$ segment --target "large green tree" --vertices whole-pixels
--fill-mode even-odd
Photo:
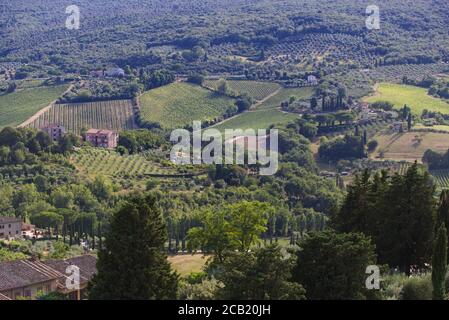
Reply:
[[[89,299],[107,299],[114,300],[118,299],[133,300],[160,299],[170,299],[175,298],[177,289],[177,275],[172,271],[163,249],[164,244],[167,238],[166,233],[166,227],[154,196],[133,196],[125,201],[117,212],[113,215],[109,230],[105,237],[104,249],[99,252],[99,258],[97,264],[97,272],[89,286]]]
[[[369,238],[360,233],[345,233],[339,234],[333,231],[330,230],[322,232],[311,232],[305,239],[299,243],[300,249],[297,253],[297,260],[295,268],[293,270],[293,279],[305,287],[307,299],[317,300],[338,299],[367,299],[374,296],[373,292],[366,289],[365,282],[368,276],[365,272],[367,267],[376,263],[376,256],[374,252],[374,247]]]
[[[220,271],[215,276],[225,285],[218,290],[217,297],[223,299],[254,300],[272,300],[301,299],[305,299],[305,290],[301,285],[291,280],[291,271],[294,264],[294,257],[286,257],[279,246],[275,245],[270,245],[251,252],[232,252],[221,266]]]
[[[434,228],[434,219],[436,203],[434,197],[434,187],[427,172],[421,171],[415,162],[404,175],[396,174],[390,178],[386,172],[372,176],[367,172],[355,179],[353,185],[348,188],[348,193],[340,211],[333,217],[332,221],[338,232],[362,232],[372,238],[376,246],[379,261],[394,267],[398,267],[404,272],[409,273],[412,265],[423,266],[430,259]]]

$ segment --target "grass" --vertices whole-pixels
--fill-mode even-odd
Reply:
[[[425,129],[438,131],[442,131],[449,132],[449,125],[439,125],[427,126],[420,124],[416,124],[418,125],[413,126],[413,129]]]
[[[259,110],[246,112],[238,115],[213,127],[216,129],[223,131],[227,129],[252,129],[256,130],[261,129],[268,129],[271,125],[276,124],[282,124],[287,123],[299,117],[297,115],[284,113],[276,109],[272,109],[270,110]]]
[[[269,82],[254,81],[244,80],[227,80],[228,87],[231,91],[236,93],[240,95],[245,94],[254,99],[258,101],[261,101],[281,88],[280,84]],[[218,80],[208,80],[210,81],[205,81],[204,86],[216,89],[217,88]]]
[[[374,157],[379,157],[382,151],[384,154],[384,159],[399,161],[404,160],[410,162],[418,161],[420,163],[422,162],[422,158],[425,152],[429,149],[443,153],[449,149],[449,135],[444,133],[424,132],[391,133],[383,132],[375,136],[374,139],[378,141],[379,145],[375,152],[371,155]]]
[[[297,100],[305,100],[310,98],[313,94],[313,88],[309,87],[302,88],[282,88],[277,94],[272,97],[268,99],[259,106],[258,109],[272,109],[276,108],[280,106],[282,102],[289,101],[290,97],[295,96]]]
[[[168,260],[172,265],[172,266],[181,276],[185,276],[193,272],[202,272],[203,268],[207,261],[208,257],[201,254],[190,255],[189,253],[185,255],[180,255],[168,256]]]
[[[28,89],[24,89],[13,93],[0,96],[0,128],[7,126],[15,126],[20,124],[36,113],[41,109],[47,106],[58,98],[68,87],[64,85],[59,86],[43,87]]]
[[[414,114],[421,115],[423,110],[428,109],[426,110],[438,112],[445,114],[449,114],[449,103],[443,100],[431,96],[427,94],[427,89],[414,86],[388,83],[380,83],[376,94],[370,97],[365,97],[363,101],[370,103],[381,101],[388,101],[394,104],[395,108],[402,108],[405,104],[411,108]]]
[[[194,121],[201,121],[213,119],[224,114],[228,108],[235,104],[235,99],[221,95],[196,85],[185,83],[174,83],[147,92],[140,97],[141,111],[142,115],[145,120],[159,122],[164,128],[179,128],[190,124]]]
[[[106,129],[120,131],[135,128],[133,116],[133,107],[130,100],[113,100],[108,101],[68,104],[57,104],[53,106],[46,112],[38,117],[30,126],[39,129],[53,123],[61,124],[69,131],[79,134],[82,128],[91,128]]]

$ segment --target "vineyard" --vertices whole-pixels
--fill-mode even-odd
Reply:
[[[193,121],[197,121],[212,120],[223,115],[230,108],[234,107],[235,103],[235,99],[211,91],[196,85],[185,83],[175,83],[148,91],[140,97],[141,113],[143,120],[158,122],[165,128],[178,128],[187,125],[191,125]]]
[[[264,99],[274,93],[281,88],[279,84],[275,83],[267,82],[254,81],[238,80],[227,80],[226,82],[230,91],[239,95],[245,94],[257,101],[260,101]],[[205,81],[204,86],[210,88],[217,89],[218,81],[213,80]]]
[[[106,129],[120,131],[135,128],[133,112],[133,108],[131,100],[112,100],[110,101],[84,103],[64,104],[55,104],[50,109],[40,116],[30,124],[31,127],[39,129],[54,123],[62,125],[69,131],[79,134],[82,128],[91,128]]]
[[[25,89],[12,93],[4,95],[0,95],[0,128],[7,126],[14,126],[20,124],[32,116],[40,110],[46,107],[62,95],[67,88],[67,86],[54,86],[52,87],[41,87],[30,89]]]
[[[446,170],[434,170],[430,172],[432,176],[433,176],[438,187],[444,189],[449,188],[449,170],[445,169]]]
[[[91,148],[83,148],[73,155],[71,160],[77,169],[90,176],[101,175],[108,176],[114,178],[142,178],[146,176],[164,177],[171,176],[183,176],[176,168],[159,164],[151,161],[140,155],[125,155],[123,156],[113,151],[103,149]]]

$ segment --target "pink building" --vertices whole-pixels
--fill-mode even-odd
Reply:
[[[95,129],[91,129],[87,131],[86,136],[86,141],[96,147],[100,147],[104,148],[113,149],[117,147],[118,141],[118,135],[116,132],[109,130]]]
[[[42,131],[46,132],[54,142],[58,141],[62,138],[64,137],[67,132],[64,126],[56,124],[51,124],[47,126],[43,128],[42,127]]]

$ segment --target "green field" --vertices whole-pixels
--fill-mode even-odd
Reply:
[[[250,129],[250,128],[255,130],[260,129],[268,129],[271,125],[276,124],[287,123],[299,117],[297,115],[284,113],[275,109],[270,110],[259,110],[247,112],[240,114],[213,127],[223,132],[226,129]]]
[[[224,114],[228,108],[235,104],[235,99],[221,95],[196,85],[185,83],[174,83],[169,85],[148,91],[140,97],[141,110],[142,116],[145,120],[159,122],[164,128],[178,128],[188,125],[197,120],[211,120]]]
[[[310,87],[306,87],[302,88],[283,88],[275,95],[271,97],[262,103],[257,109],[271,109],[279,107],[281,103],[287,101],[293,96],[298,100],[305,100],[309,99],[313,94],[314,89]]]
[[[55,123],[63,125],[69,131],[79,134],[82,128],[91,129],[89,128],[106,129],[120,131],[135,128],[133,112],[133,108],[131,100],[112,100],[108,101],[92,102],[84,103],[62,104],[53,105],[49,110],[42,114],[29,125],[34,128],[40,129],[50,124]]]
[[[0,96],[0,127],[11,126],[15,126],[20,124],[35,114],[41,109],[47,106],[61,96],[63,92],[67,89],[67,86],[61,85],[62,86],[42,87],[22,90],[9,94]]]
[[[411,108],[414,114],[421,115],[423,110],[426,109],[430,111],[440,112],[444,114],[449,114],[449,105],[446,101],[427,95],[427,89],[414,86],[405,85],[388,83],[380,83],[377,89],[377,93],[372,96],[363,98],[365,102],[371,103],[379,101],[388,101],[394,104],[395,108],[402,108],[405,104]]]
[[[282,87],[279,84],[270,82],[253,81],[243,80],[227,80],[228,87],[231,91],[240,95],[245,94],[257,101],[260,101],[264,99],[268,96],[274,93]],[[210,81],[205,81],[204,86],[216,89],[217,88],[218,80],[208,80]]]

